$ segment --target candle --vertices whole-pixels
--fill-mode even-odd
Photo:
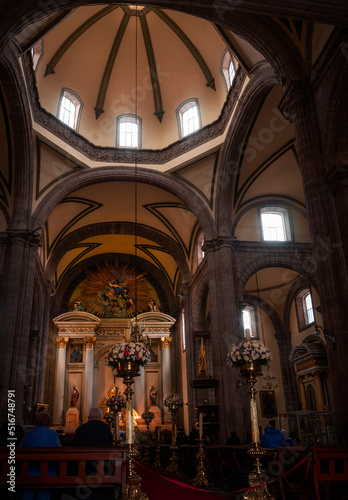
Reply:
[[[126,328],[125,333],[125,341],[126,343],[130,342],[130,328]]]
[[[126,443],[129,444],[133,444],[134,442],[133,429],[133,423],[132,406],[132,402],[130,401],[126,401],[126,413],[127,417],[126,438]]]
[[[203,436],[203,413],[199,413],[199,439],[202,440]]]
[[[251,340],[250,333],[250,329],[245,329],[245,336],[247,341],[250,341]]]
[[[116,416],[116,439],[119,440],[119,416],[117,411]]]

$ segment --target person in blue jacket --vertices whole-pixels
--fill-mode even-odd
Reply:
[[[283,443],[284,437],[281,431],[277,429],[276,428],[276,421],[273,419],[268,422],[268,426],[265,431],[261,438],[261,447],[264,448],[272,448],[276,447],[283,446]]]
[[[56,431],[49,428],[50,424],[50,416],[46,411],[42,411],[37,414],[35,421],[35,428],[27,432],[24,437],[22,444],[25,447],[61,447],[58,435]],[[22,490],[20,497],[21,500],[50,500],[51,496],[51,489]],[[30,464],[29,471],[29,476],[40,476],[41,464],[34,462]],[[48,470],[48,476],[57,476],[57,467],[55,463],[49,463]]]

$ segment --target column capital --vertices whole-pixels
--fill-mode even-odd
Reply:
[[[282,98],[279,104],[279,108],[284,118],[292,122],[293,120],[293,107],[300,102],[309,101],[309,96],[310,84],[309,79],[306,77],[302,79],[294,81],[290,81]]]
[[[233,247],[233,243],[236,239],[236,237],[232,236],[221,236],[215,239],[206,241],[201,249],[206,253],[214,252],[219,250],[222,248],[231,248]]]
[[[42,243],[41,238],[41,228],[35,230],[25,229],[7,229],[5,234],[6,234],[9,241],[20,241],[26,244],[29,244],[38,247],[40,247]]]
[[[96,341],[96,337],[85,337],[84,339],[84,343],[86,348],[92,348],[92,350],[95,346]]]
[[[56,339],[59,350],[61,348],[66,348],[68,344],[69,340],[69,337],[57,337]]]
[[[161,341],[159,345],[160,349],[169,348],[172,341],[172,337],[161,337]]]

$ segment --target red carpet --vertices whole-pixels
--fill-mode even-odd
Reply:
[[[143,492],[147,494],[150,500],[177,500],[224,500],[223,496],[216,493],[207,491],[182,482],[174,477],[167,477],[152,469],[143,465],[138,462],[134,462],[136,472],[142,477],[141,487]]]

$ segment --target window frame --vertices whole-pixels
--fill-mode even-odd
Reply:
[[[140,116],[131,113],[128,113],[117,116],[116,123],[116,147],[126,149],[142,149],[142,120]],[[138,142],[137,146],[133,146],[121,145],[121,134],[120,130],[121,128],[121,124],[126,122],[135,123],[138,127]],[[129,120],[126,119],[129,118]]]
[[[57,117],[59,121],[68,127],[72,130],[77,131],[79,130],[81,116],[83,105],[81,98],[72,90],[68,88],[62,88],[62,90],[59,98],[58,105]],[[75,107],[74,126],[72,127],[60,118],[61,109],[63,98],[68,99]]]
[[[290,210],[286,207],[274,205],[269,205],[258,207],[258,215],[261,241],[269,243],[284,243],[294,241],[292,225],[291,221]],[[282,216],[284,223],[283,227],[285,238],[284,240],[272,239],[265,239],[263,226],[262,219],[262,214],[269,213],[279,214]]]
[[[241,318],[243,333],[243,338],[247,337],[246,336],[246,331],[244,319],[244,311],[248,311],[250,314],[250,336],[252,340],[256,340],[259,339],[257,311],[256,307],[253,305],[248,304],[243,306],[242,311],[242,320]]]
[[[226,48],[222,55],[221,60],[220,69],[226,89],[227,93],[234,84],[236,79],[237,70],[237,67],[235,62],[228,48]],[[231,81],[229,68],[231,63],[233,66],[234,72],[232,81]]]
[[[196,98],[190,98],[181,103],[176,110],[177,119],[179,135],[180,139],[188,137],[196,132],[202,128],[202,124],[201,115],[198,99]],[[184,113],[193,107],[197,107],[198,128],[184,135],[183,117]]]
[[[314,325],[316,320],[314,310],[313,297],[310,286],[306,286],[297,292],[295,297],[295,301],[297,317],[298,326],[299,332],[309,328]],[[309,322],[307,306],[305,300],[308,295],[312,296],[311,297],[313,316],[313,321]]]

